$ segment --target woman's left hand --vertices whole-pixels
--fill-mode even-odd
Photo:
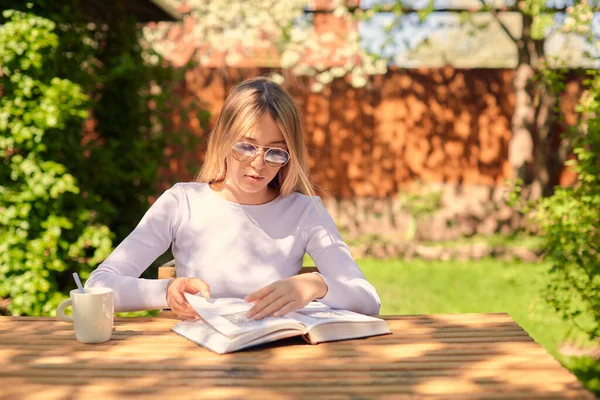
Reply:
[[[324,297],[327,292],[327,285],[320,275],[313,273],[305,273],[277,281],[255,292],[248,295],[243,299],[247,302],[256,303],[246,314],[247,318],[261,319],[270,315],[277,317],[283,316],[292,311],[302,308],[315,299]]]

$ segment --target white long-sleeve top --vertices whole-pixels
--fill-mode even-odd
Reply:
[[[234,297],[241,298],[273,282],[296,275],[301,268],[305,252],[311,256],[328,287],[327,294],[319,301],[327,306],[346,309],[365,314],[379,314],[380,301],[375,289],[365,278],[340,235],[334,222],[324,207],[319,197],[312,197],[297,193],[279,197],[263,205],[243,205],[224,200],[205,183],[178,183],[161,195],[144,216],[138,225],[91,275],[85,287],[111,287],[115,295],[115,311],[128,311],[165,308],[167,279],[144,279],[138,278],[146,268],[171,245],[176,264],[177,277],[195,277],[203,279],[210,287],[211,298]]]

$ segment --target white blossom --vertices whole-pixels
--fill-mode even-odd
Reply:
[[[318,82],[313,82],[311,85],[310,90],[314,93],[318,93],[322,91],[324,87],[324,85]]]
[[[332,16],[341,20],[341,26],[348,26],[348,32],[331,31],[317,34],[312,23],[314,15],[306,15],[304,10],[309,4],[307,0],[170,0],[173,6],[184,5],[192,10],[173,36],[168,35],[174,27],[173,23],[161,22],[151,29],[146,27],[142,30],[145,43],[151,43],[154,50],[168,59],[169,55],[177,52],[177,42],[196,47],[196,59],[202,64],[223,60],[227,65],[236,66],[243,60],[244,54],[240,50],[249,51],[258,50],[279,58],[280,67],[297,75],[311,77],[311,90],[320,91],[334,79],[349,73],[354,86],[359,88],[367,84],[367,75],[386,73],[387,69],[386,62],[369,57],[361,45],[354,17],[346,8],[346,0],[330,0]],[[273,74],[271,79],[282,84],[285,75]],[[191,22],[193,28],[185,30]],[[149,61],[155,60],[150,56]]]
[[[284,83],[285,79],[281,74],[273,72],[274,73],[269,74],[268,78],[272,81],[280,85]]]
[[[324,84],[324,85],[328,84],[333,81],[334,78],[332,73],[328,71],[326,71],[319,74],[315,77],[318,82]]]

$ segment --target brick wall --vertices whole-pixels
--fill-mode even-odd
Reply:
[[[285,85],[298,101],[303,113],[310,154],[310,165],[315,181],[321,189],[321,195],[342,198],[367,197],[382,198],[396,194],[401,188],[414,181],[495,186],[511,176],[507,155],[514,96],[511,86],[513,71],[480,69],[460,70],[447,67],[442,69],[391,70],[386,75],[373,77],[366,88],[355,89],[343,79],[336,80],[320,94],[311,93],[301,80],[289,76]],[[184,128],[203,138],[216,118],[228,91],[236,83],[246,78],[268,73],[267,69],[198,68],[189,72],[175,94],[184,104],[191,102],[201,105],[212,113],[211,123],[204,130],[195,114],[185,116],[173,109],[172,126],[166,128],[175,134]],[[200,166],[204,155],[201,145],[197,150],[185,147],[167,150],[171,157],[169,167],[165,170],[161,190],[177,181],[193,179],[193,173],[186,170],[185,165]],[[563,107],[573,110],[579,88],[576,82],[570,82],[563,98]],[[565,124],[574,122],[574,113],[568,112]]]

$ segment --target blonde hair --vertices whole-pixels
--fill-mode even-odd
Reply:
[[[289,162],[281,168],[276,176],[270,184],[278,189],[282,195],[287,195],[293,192],[299,192],[307,195],[315,196],[307,165],[307,153],[298,106],[289,93],[277,84],[263,77],[258,77],[241,82],[232,88],[219,115],[215,126],[209,136],[206,159],[195,181],[210,183],[224,181],[227,171],[226,158],[233,146],[237,142],[258,123],[259,119],[268,112],[277,125],[282,133],[291,157]]]

